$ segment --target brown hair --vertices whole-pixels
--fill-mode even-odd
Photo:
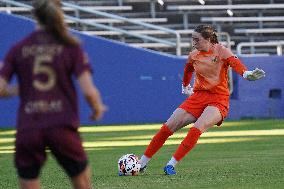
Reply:
[[[66,45],[70,45],[75,46],[79,45],[79,41],[74,37],[68,33],[68,30],[64,22],[64,16],[63,12],[61,8],[61,1],[59,0],[34,0],[33,5],[34,9],[33,12],[39,23],[43,25],[47,31],[52,33],[56,40]]]
[[[203,38],[207,40],[209,39],[212,44],[216,44],[219,43],[218,40],[215,28],[213,26],[209,25],[198,25],[194,30],[195,32],[200,33]]]

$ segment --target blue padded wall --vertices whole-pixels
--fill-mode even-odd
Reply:
[[[183,73],[183,69],[186,59],[175,56],[167,55],[148,50],[134,48],[124,44],[98,37],[91,37],[74,32],[81,40],[84,48],[89,55],[94,72],[94,81],[101,93],[103,100],[109,109],[102,120],[98,122],[92,122],[88,119],[90,110],[80,92],[79,94],[81,125],[107,124],[155,123],[164,122],[171,114],[175,109],[186,97],[181,94],[181,77]],[[282,75],[284,68],[284,57],[262,57],[260,58],[242,58],[246,65],[250,68],[258,67],[262,68],[267,72],[267,76],[264,80],[255,82],[248,82],[234,74],[235,81],[234,92],[228,119],[238,119],[246,117],[284,117],[283,112],[283,91],[284,89]],[[0,59],[2,59],[10,46],[18,41],[27,34],[34,30],[35,27],[33,22],[24,18],[5,14],[0,14],[0,22],[1,26],[6,26],[0,32],[1,39],[0,44]],[[0,100],[0,127],[14,127],[16,120],[16,111],[18,103],[18,98],[14,98],[9,100]],[[274,90],[270,93],[273,98],[269,98],[269,90]]]
[[[284,118],[284,81],[283,77],[284,65],[284,56],[270,56],[266,57],[242,58],[243,62],[247,65],[248,69],[251,70],[257,67],[265,70],[266,74],[266,78],[256,81],[247,81],[239,77],[238,78],[238,84],[235,89],[238,92],[237,99],[231,99],[231,108],[229,118],[233,119],[248,118]]]

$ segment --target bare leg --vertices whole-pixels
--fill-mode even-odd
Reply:
[[[222,120],[222,116],[218,108],[214,106],[210,106],[206,107],[201,115],[194,124],[194,127],[198,128],[202,133],[209,129]]]
[[[72,178],[71,178],[73,185],[74,189],[92,189],[91,176],[90,167],[88,166],[83,172],[76,176]]]
[[[196,118],[191,114],[180,108],[177,108],[173,113],[169,119],[167,120],[166,124],[171,131],[174,132],[175,132],[180,129],[191,123],[192,123],[196,121]]]
[[[163,146],[168,137],[181,128],[195,121],[196,119],[195,117],[184,110],[180,108],[177,108],[173,113],[169,119],[167,121],[156,134],[152,139],[150,143],[144,153],[141,157],[140,161],[142,169],[141,170],[143,171],[147,164],[155,153]]]
[[[40,189],[40,182],[38,178],[34,179],[25,179],[19,178],[19,183],[20,189]]]
[[[168,175],[176,174],[176,173],[173,167],[189,152],[191,151],[197,142],[201,134],[211,127],[215,124],[222,120],[222,116],[218,108],[213,106],[209,106],[207,107],[206,107],[201,115],[194,124],[194,128],[193,126],[189,131],[187,135],[179,146],[178,148],[172,157],[167,164],[168,165],[164,168],[164,172]]]

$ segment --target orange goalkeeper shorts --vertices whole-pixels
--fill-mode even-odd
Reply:
[[[211,93],[207,91],[196,91],[182,103],[179,107],[191,114],[198,119],[204,110],[207,106],[214,106],[218,108],[222,116],[222,120],[216,125],[220,126],[225,118],[227,117],[229,109],[229,97],[228,95],[224,95],[213,93]]]

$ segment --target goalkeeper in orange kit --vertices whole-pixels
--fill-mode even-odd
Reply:
[[[211,25],[198,25],[195,29],[192,35],[192,42],[195,49],[189,55],[189,57],[185,66],[182,87],[182,93],[189,96],[173,113],[167,121],[156,134],[151,141],[140,160],[141,166],[141,172],[145,171],[147,164],[155,153],[161,148],[169,136],[178,130],[191,123],[195,124],[190,128],[187,135],[183,140],[167,164],[164,168],[165,175],[176,175],[175,165],[194,147],[202,133],[215,125],[221,126],[223,120],[227,117],[229,106],[228,70],[229,66],[236,72],[244,78],[250,81],[258,80],[265,76],[265,72],[262,70],[257,68],[252,71],[248,71],[244,65],[230,50],[219,43],[217,37],[215,30]],[[190,82],[193,72],[195,72],[196,76],[193,88],[190,86]]]

